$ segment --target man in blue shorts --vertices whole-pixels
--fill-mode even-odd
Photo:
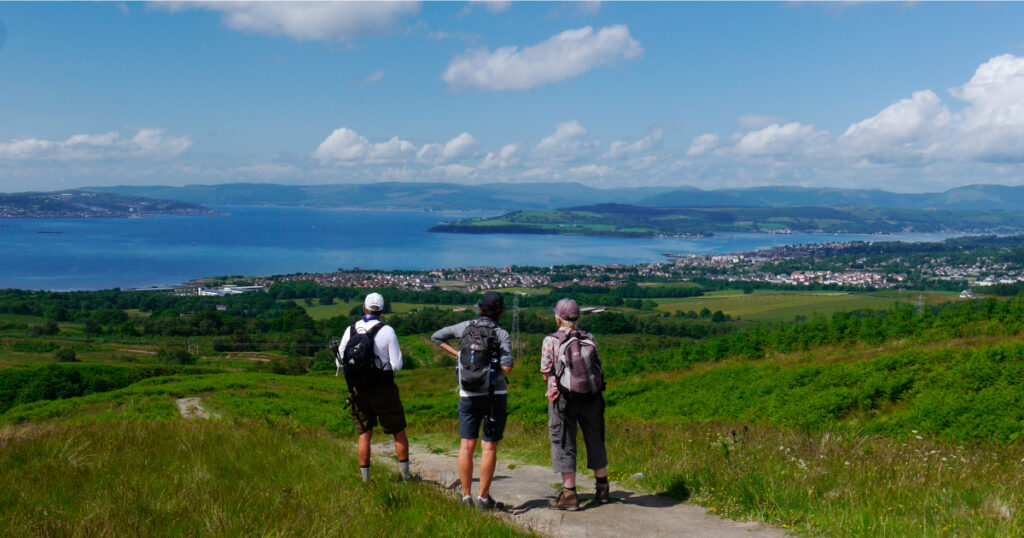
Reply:
[[[473,457],[482,425],[483,432],[480,471],[480,490],[475,505],[478,511],[498,509],[499,505],[490,495],[490,488],[496,465],[497,447],[503,436],[507,415],[507,386],[505,374],[511,371],[514,365],[510,335],[497,324],[504,309],[503,297],[497,292],[485,292],[477,304],[479,311],[478,318],[439,329],[430,339],[443,350],[458,358],[457,375],[459,382],[459,397],[458,412],[461,443],[458,461],[458,467],[462,490],[462,503],[468,505],[473,505],[471,489],[473,472]],[[447,341],[459,338],[459,350],[455,349]]]

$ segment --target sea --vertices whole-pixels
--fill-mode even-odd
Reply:
[[[0,288],[39,289],[58,291],[174,286],[201,277],[232,275],[259,276],[299,273],[331,272],[340,269],[408,270],[480,266],[588,264],[628,264],[665,261],[664,253],[704,254],[741,252],[784,245],[861,240],[939,241],[952,235],[908,233],[889,235],[813,234],[726,234],[705,238],[626,238],[506,234],[478,235],[431,233],[426,230],[440,222],[495,213],[392,211],[233,206],[216,208],[225,215],[199,216],[159,216],[140,218],[0,219]]]

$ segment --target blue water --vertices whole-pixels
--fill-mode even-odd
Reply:
[[[639,263],[664,261],[662,253],[731,253],[787,244],[861,240],[937,241],[949,236],[938,234],[906,234],[879,236],[795,234],[791,235],[742,234],[696,239],[631,239],[592,237],[518,235],[471,235],[426,233],[427,229],[440,221],[467,217],[463,214],[384,211],[356,211],[252,207],[222,207],[227,216],[179,217],[173,216],[127,219],[0,219],[0,288],[64,290],[143,287],[179,284],[198,277],[226,275],[267,275],[303,272],[331,272],[338,268],[417,269],[476,266]]]

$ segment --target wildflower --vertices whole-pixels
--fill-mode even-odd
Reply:
[[[849,466],[850,464],[850,462],[848,461],[844,461],[844,465]]]
[[[915,435],[916,439],[920,440],[924,438],[923,437],[919,435]]]

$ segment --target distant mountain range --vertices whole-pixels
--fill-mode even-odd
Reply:
[[[598,189],[574,183],[499,183],[472,185],[441,183],[414,183],[383,182],[370,184],[340,184],[301,186],[244,183],[212,185],[191,185],[180,187],[148,186],[125,186],[89,188],[84,190],[115,193],[217,206],[242,205],[265,205],[302,207],[431,210],[472,210],[497,211],[549,209],[561,207],[604,203],[612,201],[631,203],[650,196],[667,193],[670,188],[640,188]]]
[[[575,183],[495,183],[472,185],[441,183],[415,183],[383,182],[371,184],[341,184],[302,186],[245,183],[213,185],[191,185],[182,187],[136,186],[96,187],[85,190],[181,201],[204,205],[271,205],[280,206],[438,210],[489,210],[500,211],[552,209],[609,203],[630,204],[649,207],[773,207],[860,206],[899,209],[934,209],[954,211],[1024,210],[1024,186],[974,185],[959,187],[940,193],[895,193],[881,190],[787,187],[705,190],[694,188],[634,188],[598,189]]]
[[[213,215],[221,213],[193,203],[171,200],[158,200],[139,196],[72,190],[40,193],[36,192],[9,194],[0,194],[0,218],[89,218],[112,217],[136,217],[165,214],[176,215]]]
[[[883,190],[786,187],[759,187],[743,189],[704,190],[693,188],[686,188],[658,194],[653,194],[633,204],[650,207],[787,207],[810,206],[857,206],[902,209],[977,210],[1024,210],[1024,186],[979,185],[961,186],[941,193],[895,193]]]

